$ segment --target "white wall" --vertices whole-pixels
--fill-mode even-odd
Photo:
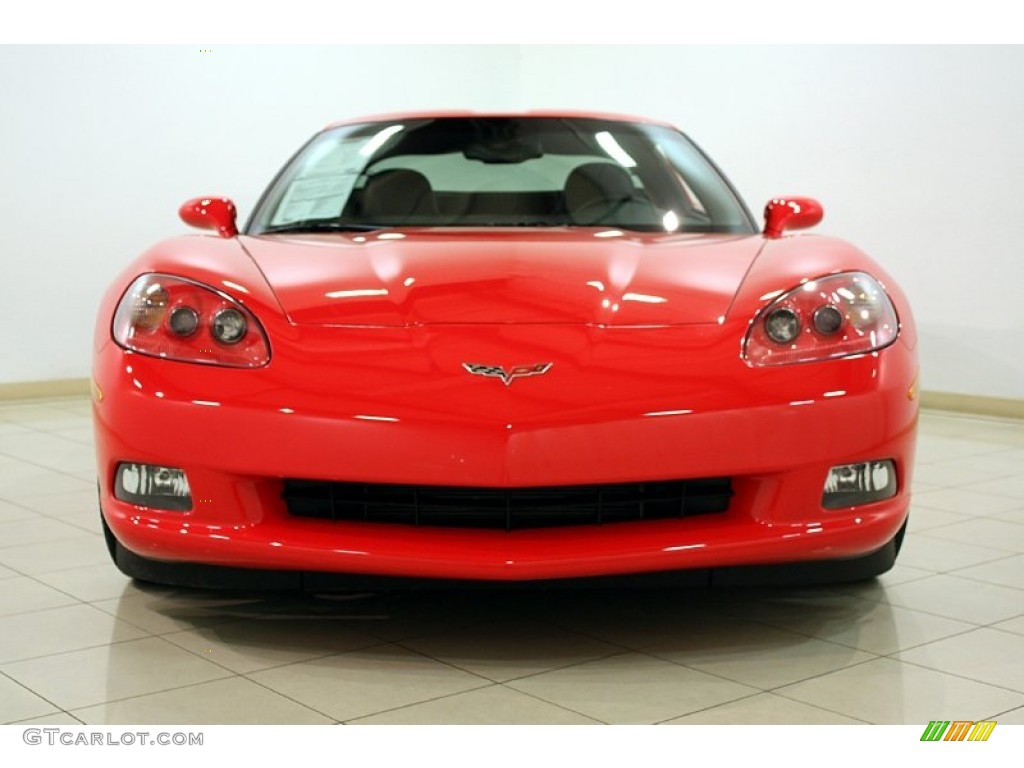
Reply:
[[[664,117],[684,129],[724,167],[755,213],[774,194],[809,194],[825,203],[826,219],[818,230],[848,238],[882,262],[903,285],[913,302],[922,338],[923,387],[928,390],[1024,399],[1024,362],[1020,354],[1024,315],[1016,309],[1024,281],[1024,207],[1018,197],[1024,177],[1024,100],[1018,95],[1024,64],[1023,47],[604,46],[216,47],[208,55],[193,47],[0,48],[0,206],[7,224],[0,229],[0,382],[87,376],[92,318],[102,287],[134,254],[156,240],[186,230],[174,214],[181,201],[196,194],[228,194],[246,215],[270,176],[308,135],[333,118],[408,108],[509,109],[547,107],[591,108]]]

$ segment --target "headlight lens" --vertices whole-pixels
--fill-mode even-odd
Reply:
[[[168,320],[168,328],[176,335],[182,337],[187,337],[192,335],[198,330],[200,321],[198,313],[194,308],[184,305],[180,305],[170,312]]]
[[[154,273],[140,276],[134,281],[120,301],[113,322],[112,332],[115,342],[123,348],[147,355],[181,361],[234,367],[253,368],[266,365],[270,357],[269,344],[265,333],[254,315],[231,297],[211,287],[184,278],[163,274]]]
[[[228,307],[217,311],[213,318],[211,328],[214,338],[223,343],[231,345],[239,343],[244,337],[247,331],[247,322],[242,312],[237,309]]]
[[[899,325],[893,304],[879,283],[867,273],[851,272],[827,276],[806,283],[781,295],[761,310],[751,323],[743,345],[742,356],[750,366],[770,366],[835,359],[873,352],[888,346],[898,337]]]
[[[773,341],[780,344],[784,344],[794,341],[800,333],[800,318],[794,311],[786,307],[780,307],[767,314],[764,320],[764,329],[767,336]]]

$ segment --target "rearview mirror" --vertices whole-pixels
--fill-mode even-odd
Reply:
[[[214,229],[221,237],[228,238],[235,237],[238,233],[236,222],[236,208],[233,202],[227,198],[200,197],[191,199],[184,203],[179,209],[179,216],[188,225],[203,229]]]
[[[764,210],[765,225],[763,234],[769,238],[779,238],[785,230],[802,229],[811,227],[819,223],[823,218],[823,209],[820,203],[812,198],[802,197],[778,197],[769,201]]]

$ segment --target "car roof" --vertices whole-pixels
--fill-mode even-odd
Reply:
[[[587,118],[619,122],[642,123],[674,127],[671,123],[650,118],[623,114],[574,110],[546,110],[516,111],[477,111],[465,110],[419,111],[387,113],[341,120],[329,123],[324,130],[344,125],[372,122],[393,122],[397,120],[408,120],[438,118],[466,118],[470,117],[485,118],[527,117],[548,118]]]

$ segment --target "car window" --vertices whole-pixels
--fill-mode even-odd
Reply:
[[[752,232],[750,216],[725,180],[702,154],[679,133],[663,126],[580,118],[437,118],[340,126],[318,135],[284,169],[260,202],[247,231],[251,234],[328,226],[346,227],[597,226],[649,231]]]

